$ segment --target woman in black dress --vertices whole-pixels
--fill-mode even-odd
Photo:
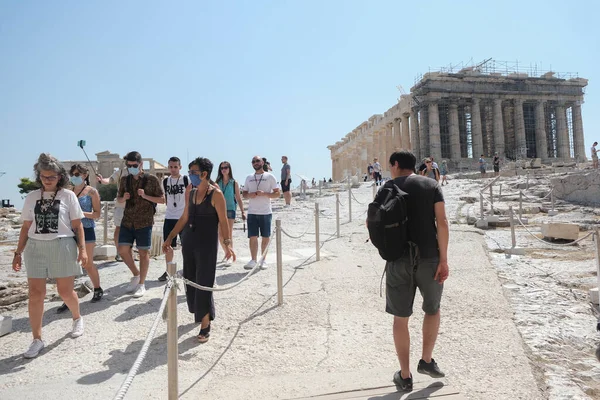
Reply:
[[[219,242],[218,233],[219,223],[224,236],[226,259],[236,258],[231,246],[227,217],[226,202],[223,194],[210,178],[213,167],[212,163],[209,159],[200,157],[189,163],[189,176],[191,184],[187,191],[185,208],[182,216],[163,244],[163,249],[165,253],[173,251],[170,245],[174,237],[183,230],[182,240],[183,272],[183,277],[202,286],[213,287],[215,279],[218,247]],[[195,315],[195,322],[200,323],[201,327],[198,337],[200,344],[208,341],[210,334],[210,323],[216,317],[212,292],[199,290],[186,284],[186,295],[189,311]]]

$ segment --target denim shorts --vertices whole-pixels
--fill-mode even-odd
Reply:
[[[236,217],[236,210],[227,210],[227,218],[230,219],[235,219]]]
[[[118,239],[119,246],[128,246],[133,247],[134,241],[138,250],[148,250],[151,248],[152,226],[136,229],[121,226],[119,234],[119,241]]]
[[[89,228],[84,228],[84,233],[85,243],[95,243],[96,241],[96,239],[95,228],[91,227]]]
[[[176,219],[166,219],[164,220],[163,229],[163,241],[167,239],[168,235],[170,234],[177,223],[179,221]],[[175,249],[177,245],[177,236],[176,236],[172,238],[171,246],[174,250]],[[181,242],[181,231],[179,234],[180,240]]]
[[[255,237],[260,236],[264,238],[270,237],[271,231],[271,226],[272,214],[262,215],[252,214],[248,214],[247,217],[248,233],[248,237]]]

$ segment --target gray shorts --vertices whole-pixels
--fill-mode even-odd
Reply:
[[[392,262],[387,262],[386,267],[386,312],[399,317],[408,317],[412,315],[415,294],[418,287],[423,299],[423,303],[422,308],[425,313],[431,315],[436,314],[440,307],[441,298],[444,286],[434,279],[439,260],[438,258],[422,259],[416,258],[416,262],[412,262],[410,256],[406,256]]]
[[[82,275],[82,268],[77,262],[78,251],[76,243],[73,237],[64,237],[51,240],[40,240],[29,238],[23,254],[24,265],[26,269],[28,278],[61,278]]]

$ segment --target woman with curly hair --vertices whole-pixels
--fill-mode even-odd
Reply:
[[[84,331],[83,319],[80,314],[78,298],[74,290],[74,276],[83,274],[79,262],[85,265],[88,260],[85,244],[83,226],[81,221],[84,215],[74,192],[64,189],[68,181],[68,175],[57,159],[43,152],[34,166],[35,178],[41,188],[28,193],[22,211],[23,224],[12,264],[13,270],[18,272],[25,265],[28,279],[29,295],[29,319],[32,330],[33,340],[29,348],[24,354],[24,358],[35,358],[45,346],[42,340],[42,323],[46,290],[46,278],[55,278],[59,295],[71,311],[73,318],[71,337],[80,337]],[[76,234],[77,242],[73,239]]]

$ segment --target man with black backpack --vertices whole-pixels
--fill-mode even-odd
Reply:
[[[163,190],[165,195],[166,209],[163,227],[163,240],[166,240],[168,236],[171,232],[182,215],[185,208],[185,203],[186,189],[189,184],[188,175],[180,175],[181,167],[181,160],[177,157],[171,157],[168,161],[168,167],[171,175],[163,179]],[[172,262],[174,254],[171,250],[165,254],[165,259],[167,264]],[[167,274],[166,271],[157,279],[162,282],[167,281]],[[177,245],[177,236],[172,241],[171,246],[174,250]]]
[[[165,202],[163,191],[157,177],[144,172],[142,168],[143,161],[139,152],[134,151],[129,153],[124,157],[129,175],[121,178],[117,201],[126,204],[119,234],[119,244],[118,251],[133,275],[127,291],[132,292],[134,297],[142,297],[145,293],[144,283],[147,275],[149,264],[149,251],[151,247],[152,228],[154,221],[154,215],[156,211],[156,204]],[[140,266],[139,271],[136,266],[130,250],[135,242],[139,252]]]
[[[448,278],[447,252],[449,236],[449,231],[442,192],[438,182],[415,174],[416,157],[408,151],[398,151],[390,156],[390,171],[393,179],[386,183],[369,207],[369,216],[367,222],[372,240],[386,260],[386,312],[394,315],[393,336],[401,370],[394,374],[393,381],[403,390],[412,390],[412,376],[409,363],[410,347],[410,336],[408,328],[408,322],[413,310],[414,297],[418,288],[423,298],[422,308],[425,313],[423,324],[423,342],[422,357],[418,364],[417,371],[437,378],[445,376],[432,357],[440,322],[440,304],[444,281]],[[390,237],[395,237],[396,247],[392,246]],[[375,226],[381,226],[380,231],[375,230]]]

